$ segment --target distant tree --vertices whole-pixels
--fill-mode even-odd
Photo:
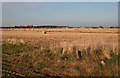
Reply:
[[[110,28],[115,28],[111,26]]]
[[[27,25],[27,28],[30,28],[30,25]]]
[[[99,26],[99,28],[103,28],[103,26]]]
[[[16,29],[18,26],[15,26]]]
[[[21,25],[17,28],[22,28],[24,26]]]
[[[33,28],[33,25],[28,26],[31,28]]]

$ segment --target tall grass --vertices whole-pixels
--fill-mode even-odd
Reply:
[[[42,47],[35,48],[34,46],[30,45],[29,46],[24,44],[17,45],[15,44],[4,44],[2,50],[3,50],[3,54],[8,54],[8,56],[3,55],[3,69],[14,72],[14,71],[26,76],[67,76],[65,75],[70,76],[117,76],[118,74],[118,55],[113,51],[114,50],[110,51],[110,57],[112,58],[106,58],[108,57],[104,56],[104,53],[101,47],[99,48],[93,49],[89,47],[86,49],[84,49],[80,50],[77,46],[73,46],[71,52],[69,51],[71,50],[67,50],[63,53],[61,52],[63,52],[65,48],[56,47],[55,49],[51,48],[50,46],[41,48]],[[7,75],[9,74],[4,72],[3,71],[3,76]],[[101,61],[104,61],[105,65],[102,64]],[[12,74],[9,73],[11,76]],[[7,64],[8,62],[9,64],[9,65]]]
[[[18,76],[17,73],[21,76],[117,76],[118,74],[118,48],[118,38],[117,34],[100,34],[96,33],[92,34],[88,33],[67,33],[69,32],[63,33],[51,33],[47,30],[48,31],[46,35],[44,35],[39,32],[27,32],[19,31],[23,33],[18,36],[19,32],[13,35],[12,33],[8,34],[6,33],[2,33],[6,35],[3,36],[2,52],[3,52],[2,58],[3,58],[2,62],[3,76],[11,75],[14,76]],[[99,29],[93,31],[104,31],[103,29],[97,30]],[[77,31],[84,31],[79,29],[78,29]],[[107,31],[111,31],[113,30],[109,30]],[[22,39],[23,41],[19,40]],[[55,29],[54,29],[54,30],[58,31]],[[88,29],[85,30],[88,31]],[[14,33],[16,32],[15,30]]]

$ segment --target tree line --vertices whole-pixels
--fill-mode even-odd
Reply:
[[[27,25],[29,26],[16,26],[10,27],[12,26],[6,27],[1,27],[4,28],[65,28],[70,26],[48,26],[50,25],[46,26],[31,26]]]
[[[37,26],[29,25],[25,26],[19,25],[21,26],[13,26],[5,27],[7,26],[1,27],[0,28],[73,28],[75,27],[65,26],[54,26],[50,25],[42,26]],[[120,27],[116,27],[112,26],[108,27],[99,26],[97,27],[83,27],[86,28],[95,28],[93,29],[98,28],[120,28]],[[81,27],[77,27],[75,28],[79,28]]]

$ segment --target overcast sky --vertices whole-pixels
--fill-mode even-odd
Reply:
[[[2,20],[3,26],[21,25],[37,25],[50,24],[63,25],[80,26],[100,26],[98,25],[107,26],[117,26],[118,22],[118,3],[116,2],[3,2],[2,5],[2,11],[3,15],[2,16]]]

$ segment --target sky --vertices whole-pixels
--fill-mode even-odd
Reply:
[[[0,0],[3,2],[118,2],[120,0]]]
[[[23,25],[61,25],[78,26],[113,26],[117,26],[118,24],[118,3],[116,2],[2,2],[2,26],[6,26]]]
[[[0,1],[0,26],[2,26],[2,3]]]

